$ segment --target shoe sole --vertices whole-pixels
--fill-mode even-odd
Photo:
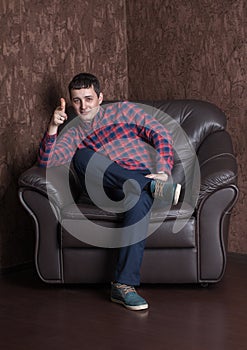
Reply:
[[[174,194],[173,205],[177,205],[177,203],[178,203],[181,191],[181,186],[182,188],[181,184],[177,184],[175,190]]]
[[[123,302],[123,301],[116,299],[115,299],[111,297],[111,301],[122,305],[126,308],[130,310],[135,311],[144,310],[148,308],[148,304],[146,304],[135,306],[128,305]]]

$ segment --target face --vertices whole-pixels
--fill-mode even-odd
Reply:
[[[71,91],[71,99],[72,105],[76,113],[84,120],[90,120],[96,115],[99,110],[99,107],[103,100],[103,95],[104,94],[100,93],[99,98],[97,95],[95,91],[93,86],[89,87],[91,88],[73,89]]]

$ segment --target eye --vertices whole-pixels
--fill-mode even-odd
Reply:
[[[78,99],[73,99],[73,101],[75,104],[79,104],[80,102],[80,100]]]

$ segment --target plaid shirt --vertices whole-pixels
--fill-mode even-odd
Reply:
[[[90,124],[83,122],[80,118],[76,118],[77,123],[68,123],[68,127],[63,130],[59,135],[50,135],[46,132],[40,144],[38,159],[39,166],[46,167],[57,166],[71,162],[73,156],[78,148],[82,148],[87,147],[108,157],[121,166],[130,170],[144,170],[149,169],[151,173],[165,172],[170,176],[173,165],[173,152],[171,136],[164,126],[137,105],[130,102],[118,102],[100,108]]]

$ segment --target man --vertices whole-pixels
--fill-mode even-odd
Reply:
[[[54,112],[40,146],[38,160],[40,166],[45,167],[56,166],[73,161],[74,167],[82,184],[85,184],[85,176],[96,188],[99,184],[99,179],[103,179],[103,187],[109,198],[117,203],[123,203],[123,214],[122,229],[123,243],[119,250],[119,255],[114,280],[111,284],[111,301],[122,304],[130,310],[143,310],[148,308],[148,303],[136,291],[134,287],[140,285],[140,271],[151,210],[154,198],[158,198],[166,202],[176,204],[179,198],[181,186],[168,181],[173,165],[173,157],[172,140],[168,131],[156,120],[134,104],[129,102],[120,102],[101,107],[103,97],[98,79],[94,75],[87,73],[80,73],[73,78],[69,85],[69,92],[72,106],[79,119],[79,123],[67,129],[58,137],[58,127],[64,123],[67,119],[65,99],[61,98],[61,104]],[[87,166],[93,160],[93,167]]]

